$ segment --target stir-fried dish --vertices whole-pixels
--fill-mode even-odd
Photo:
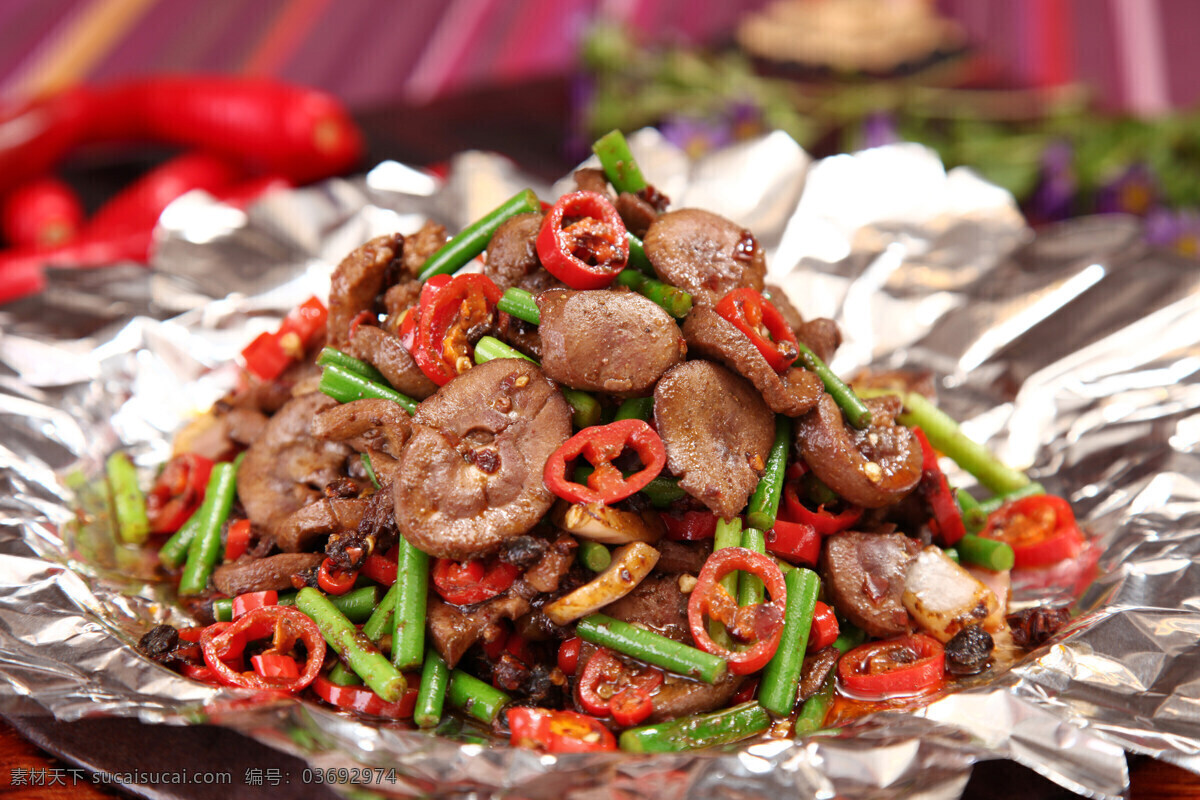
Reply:
[[[341,709],[430,728],[472,717],[518,745],[556,752],[616,749],[662,751],[818,730],[837,716],[838,703],[907,702],[996,667],[997,647],[1038,647],[1068,620],[1063,608],[1008,609],[1011,570],[1061,572],[1080,562],[1087,545],[1067,504],[970,441],[934,403],[929,383],[898,374],[865,374],[849,386],[827,367],[841,339],[832,319],[803,319],[779,288],[767,284],[764,251],[750,231],[707,210],[670,208],[668,198],[646,183],[618,133],[596,143],[603,169],[579,169],[576,190],[548,206],[526,190],[451,239],[440,225],[374,239],[348,255],[332,274],[328,305],[311,299],[245,348],[242,384],[177,436],[174,455],[144,495],[125,456],[110,458],[108,474],[122,537],[155,546],[196,626],[157,626],[141,639],[142,652],[198,681],[317,698]],[[945,455],[980,482],[974,493],[952,488],[938,463]]]

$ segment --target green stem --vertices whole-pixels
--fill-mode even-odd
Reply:
[[[499,310],[533,325],[540,325],[540,312],[533,295],[525,290],[514,286],[506,290],[497,306]]]
[[[189,545],[187,559],[182,571],[178,590],[180,595],[193,595],[202,593],[207,587],[208,581],[221,554],[221,538],[222,528],[231,510],[236,494],[237,462],[216,464],[213,468],[206,490],[205,513]]]
[[[626,287],[646,297],[662,307],[668,314],[677,319],[685,318],[693,306],[693,299],[690,294],[683,290],[650,277],[635,269],[624,269],[615,279],[614,284]]]
[[[993,571],[1001,571],[1011,569],[1015,562],[1015,556],[1012,547],[1006,543],[986,538],[973,534],[965,534],[956,544],[960,560]]]
[[[380,599],[380,586],[364,586],[341,595],[327,596],[330,602],[353,623],[359,624],[368,620],[378,606]],[[279,592],[278,605],[295,606],[296,591]]]
[[[354,625],[319,591],[310,587],[305,587],[296,594],[296,607],[315,621],[327,643],[362,680],[386,702],[398,702],[406,688],[406,679],[367,638],[358,632]]]
[[[711,684],[725,674],[727,666],[725,661],[718,657],[652,632],[612,618],[602,614],[592,614],[577,622],[576,633],[583,640],[613,649],[621,653],[682,675],[699,679]]]
[[[177,569],[185,563],[191,542],[200,528],[202,520],[207,513],[207,507],[211,505],[207,492],[205,498],[201,505],[189,518],[161,547],[158,555],[160,563],[168,569]]]
[[[774,526],[781,497],[790,445],[792,426],[791,419],[783,415],[777,415],[774,441],[769,454],[765,470],[749,502],[746,518],[749,525],[764,531],[769,530]]]
[[[805,652],[808,642],[817,596],[820,589],[820,580],[816,573],[806,569],[798,569],[786,574],[787,599],[783,633],[776,652],[766,667],[760,684],[759,701],[764,708],[777,715],[784,716],[790,714],[795,706]]]
[[[348,371],[358,374],[367,379],[375,382],[390,386],[385,376],[373,366],[332,347],[326,346],[320,353],[316,362],[320,367],[336,366]]]
[[[341,661],[337,661],[330,670],[326,677],[331,682],[340,686],[355,686],[362,685],[362,681],[360,677],[346,667]]]
[[[404,537],[400,537],[398,544],[398,564],[397,579],[394,585],[399,587],[396,593],[391,658],[393,666],[400,670],[416,668],[424,662],[425,650],[426,606],[430,568],[428,555],[410,544]]]
[[[985,527],[987,515],[981,511],[979,502],[965,489],[957,489],[956,497],[961,513],[965,528],[968,533],[977,533]]]
[[[489,725],[495,721],[504,706],[511,702],[511,698],[504,692],[458,669],[454,669],[450,674],[446,697],[452,706]]]
[[[872,416],[870,411],[850,386],[844,383],[812,350],[802,343],[797,343],[800,354],[800,359],[806,368],[815,373],[821,378],[826,390],[833,398],[851,425],[860,430],[864,429],[870,425]]]
[[[797,735],[813,732],[824,728],[824,722],[834,698],[836,687],[836,671],[832,671],[819,691],[805,702],[793,725],[793,733]]]
[[[629,244],[629,253],[628,266],[633,268],[650,278],[656,278],[657,276],[651,263],[645,253],[643,241],[631,233],[627,232],[627,237]]]
[[[360,460],[367,475],[376,490],[380,490],[381,486],[375,472],[368,453],[364,452],[360,454]]]
[[[648,422],[653,416],[654,397],[629,398],[622,402],[615,415],[614,421],[630,419],[638,419]]]
[[[582,540],[579,544],[577,556],[580,564],[592,572],[599,573],[608,567],[611,562],[612,554],[608,547],[596,541]]]
[[[746,571],[740,575],[738,585],[738,606],[750,606],[763,604],[765,600],[765,586],[761,578]],[[760,553],[766,553],[764,533],[756,528],[744,528],[739,546]]]
[[[718,518],[715,530],[713,548],[714,552],[721,549],[740,546],[742,535],[742,524],[739,518],[728,520]],[[732,639],[722,623],[714,619],[710,619],[708,623],[708,629],[710,637],[714,642],[727,650],[734,649]],[[719,584],[732,598],[737,599],[740,571],[732,571],[720,579]]]
[[[147,514],[145,497],[139,485],[137,470],[124,452],[117,451],[110,455],[106,462],[106,474],[119,536],[122,541],[129,544],[140,544],[146,541],[150,532],[150,525]]]
[[[318,390],[342,403],[368,398],[373,398],[391,400],[401,405],[409,415],[415,413],[418,401],[380,383],[368,379],[359,374],[335,365],[324,367]]]
[[[749,702],[737,706],[710,713],[681,718],[668,722],[632,728],[625,731],[619,736],[619,746],[622,750],[641,753],[676,752],[735,742],[763,733],[771,726],[769,713],[759,703]]]
[[[450,672],[446,663],[432,646],[426,651],[421,679],[413,715],[414,722],[421,728],[435,728],[441,720],[450,678]]]
[[[905,410],[897,419],[904,425],[920,427],[937,450],[951,459],[961,468],[973,476],[984,486],[993,492],[1002,495],[1011,493],[1028,485],[1031,481],[1025,474],[1002,463],[983,446],[970,439],[964,434],[956,421],[939,409],[920,393],[911,392],[903,395]]]
[[[1031,482],[1024,486],[1005,494],[995,496],[979,503],[977,508],[983,515],[985,520],[1004,505],[1015,500],[1030,496],[1045,495],[1045,488],[1038,482]]]
[[[495,231],[508,219],[519,214],[540,211],[540,202],[532,189],[524,189],[497,208],[467,227],[428,258],[421,270],[418,279],[423,282],[436,275],[454,273],[485,250]]]
[[[647,183],[628,146],[626,139],[620,130],[613,130],[600,138],[592,145],[592,149],[599,159],[607,178],[618,193],[625,192],[636,193],[646,188]]]
[[[400,590],[398,583],[393,583],[367,620],[363,626],[362,632],[369,640],[378,645],[384,636],[391,633],[393,629],[393,620],[397,603],[397,596]]]

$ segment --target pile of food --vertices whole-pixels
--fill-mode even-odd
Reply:
[[[928,379],[898,374],[865,374],[848,386],[826,366],[841,341],[833,320],[804,320],[779,289],[765,284],[765,255],[752,233],[706,210],[668,210],[670,200],[647,184],[618,132],[595,144],[603,169],[576,172],[577,189],[548,207],[526,190],[452,238],[432,222],[411,236],[380,236],[350,254],[333,272],[328,305],[311,299],[245,348],[243,383],[177,436],[174,455],[144,495],[130,461],[118,452],[107,467],[121,538],[155,547],[196,627],[156,626],[140,642],[142,652],[193,679],[226,686],[315,697],[341,709],[437,730],[472,718],[518,745],[556,753],[596,750],[666,751],[817,730],[847,714],[925,699],[952,681],[1002,666],[1004,649],[1038,647],[1068,619],[1063,608],[1033,607],[1009,614],[1010,572],[1084,577],[1088,548],[1069,506],[968,439],[934,404]],[[944,454],[977,479],[989,498],[953,490],[938,464]]]

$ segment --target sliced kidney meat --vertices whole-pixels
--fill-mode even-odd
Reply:
[[[643,248],[661,280],[690,292],[698,304],[715,305],[717,301],[732,289],[746,287],[762,291],[766,265],[763,250],[750,232],[729,220],[713,213],[697,209],[683,209],[662,214],[648,227]]]
[[[571,409],[555,386],[536,365],[520,359],[498,359],[481,364],[456,377],[418,407],[412,421],[412,436],[403,451],[393,481],[396,522],[403,536],[416,547],[434,556],[461,559],[483,556],[498,549],[504,541],[529,531],[549,509],[554,499],[543,483],[543,468],[550,455],[571,435]]]
[[[906,573],[909,562],[922,548],[918,542],[900,533],[873,533],[846,531],[829,536],[824,542],[820,565],[820,569],[831,603],[838,612],[873,637],[890,637],[907,632],[909,618],[902,601]]]
[[[799,367],[792,367],[782,374],[775,371],[751,340],[735,326],[708,307],[701,306],[693,309],[684,321],[683,332],[690,352],[718,360],[752,382],[761,393],[766,404],[772,411],[794,417],[802,415],[814,407],[825,389],[818,375]]]
[[[543,368],[549,377],[572,388],[633,396],[647,392],[664,372],[681,361],[686,349],[678,327],[662,307],[639,294],[606,290],[586,291],[550,290],[536,296],[540,314],[539,334]]]
[[[654,420],[665,445],[669,470],[680,479],[680,486],[721,517],[732,518],[741,512],[762,473],[774,436],[774,416],[756,389],[742,378],[711,362],[699,360],[684,363],[669,370],[657,384],[654,394]]]
[[[857,430],[844,421],[841,412],[830,395],[824,395],[815,409],[798,422],[795,437],[797,446],[806,463],[827,486],[848,502],[867,508],[877,508],[898,502],[918,484],[922,471],[922,450],[909,428],[895,424],[894,417],[900,410],[899,399],[893,396],[865,400],[872,413],[872,422],[865,430]]]

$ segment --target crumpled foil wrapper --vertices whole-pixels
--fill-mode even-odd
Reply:
[[[932,151],[902,144],[815,162],[780,133],[692,161],[649,129],[633,137],[634,150],[649,177],[680,206],[706,207],[748,226],[769,250],[770,275],[806,314],[837,318],[847,339],[832,366],[844,375],[863,365],[924,367],[936,376],[942,404],[970,434],[1071,501],[1096,544],[1099,579],[1074,595],[1076,619],[1048,645],[913,712],[880,712],[819,736],[674,755],[544,755],[472,737],[470,726],[451,737],[430,737],[402,724],[376,725],[293,699],[266,703],[188,681],[142,658],[131,645],[152,623],[182,619],[146,555],[114,544],[96,481],[106,454],[123,447],[147,475],[169,456],[171,434],[233,385],[239,348],[312,293],[327,294],[330,269],[351,249],[377,233],[413,231],[429,216],[456,230],[528,184],[548,198],[566,187],[540,187],[500,157],[470,152],[456,158],[446,181],[396,163],[381,164],[364,177],[271,195],[244,213],[200,195],[185,196],[163,215],[153,271],[131,267],[55,273],[44,295],[0,309],[0,480],[0,711],[46,714],[67,720],[99,714],[134,715],[152,723],[220,723],[321,766],[396,767],[401,781],[369,787],[385,794],[478,797],[505,794],[527,798],[698,797],[952,798],[959,796],[977,760],[1010,758],[1085,796],[1119,798],[1127,784],[1125,751],[1148,754],[1200,772],[1200,311],[1196,264],[1142,248],[1137,221],[1119,217],[1081,219],[1033,237],[1010,196],[964,169],[946,171]],[[1061,595],[1070,588],[1023,586],[1017,602]]]

